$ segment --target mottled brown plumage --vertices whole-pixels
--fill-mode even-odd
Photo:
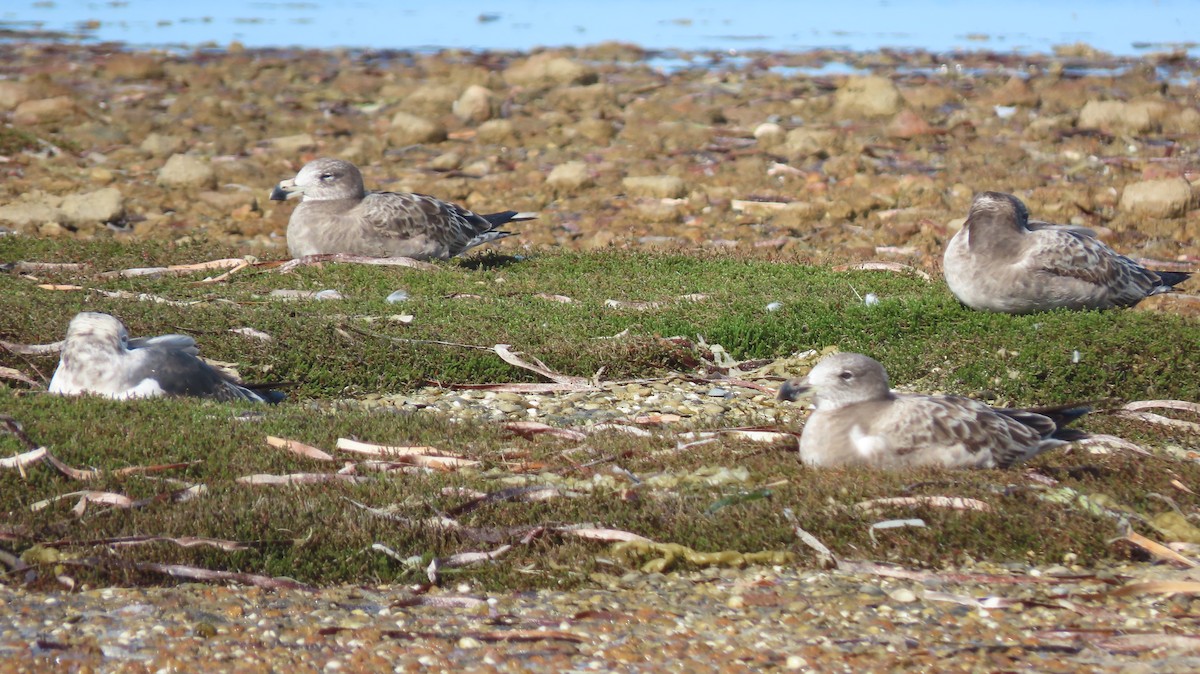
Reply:
[[[1013,195],[995,192],[983,192],[974,199],[964,226],[948,243],[944,256],[944,274],[951,291],[966,305],[976,309],[1021,314],[1061,308],[1073,309],[1102,309],[1131,306],[1150,295],[1170,291],[1173,286],[1189,277],[1187,273],[1151,271],[1106,246],[1088,229],[1029,220],[1026,206]]]
[[[459,255],[478,245],[513,235],[495,228],[509,222],[533,219],[535,214],[511,211],[480,215],[454,204],[423,194],[387,192],[366,192],[359,168],[341,159],[323,158],[307,163],[294,178],[280,182],[272,191],[271,200],[282,200],[301,194],[302,200],[290,217],[287,233],[288,252],[294,259],[310,255],[340,253],[377,257],[407,257],[417,259],[445,259]]]
[[[927,466],[951,468],[987,468],[1012,466],[1083,435],[1063,426],[1088,411],[1088,407],[1070,406],[1032,410],[994,408],[966,397],[896,394],[889,389],[887,375],[881,363],[859,353],[839,353],[825,357],[805,378],[786,381],[779,391],[779,399],[792,400],[812,389],[817,407],[805,424],[800,443],[800,459],[814,466],[832,467],[859,464],[888,469]]]

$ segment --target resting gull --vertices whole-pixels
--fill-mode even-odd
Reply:
[[[1083,433],[1063,426],[1091,410],[1085,406],[1030,409],[1000,409],[963,397],[895,393],[890,390],[884,367],[872,358],[856,353],[836,353],[822,359],[804,378],[785,381],[779,392],[780,400],[795,400],[799,395],[812,389],[816,408],[805,424],[800,442],[800,458],[806,463],[823,468],[859,464],[888,469],[927,466],[951,468],[1007,468],[1067,442],[1085,437]]]
[[[333,158],[320,158],[306,164],[293,179],[281,181],[270,194],[271,200],[284,200],[301,194],[302,200],[292,213],[287,230],[288,253],[294,258],[312,255],[340,253],[375,257],[407,257],[417,259],[446,259],[459,255],[476,246],[509,236],[514,233],[495,229],[509,222],[533,219],[537,214],[512,211],[480,215],[457,205],[424,194],[389,192],[366,192],[360,170],[353,163]]]
[[[1167,292],[1191,275],[1183,272],[1155,272],[1116,252],[1097,239],[1092,231],[1085,228],[1029,221],[1026,206],[1013,195],[996,192],[983,192],[975,197],[963,227],[950,241],[944,254],[944,274],[951,291],[963,303],[975,309],[1019,314],[1049,310],[1061,307],[1069,309],[1101,309],[1130,306],[1150,295]]]
[[[93,312],[80,312],[70,322],[58,365],[50,383],[49,392],[62,395],[96,394],[119,400],[139,397],[188,396],[276,403],[285,398],[282,393],[250,385],[242,385],[198,357],[198,349],[192,337],[175,334],[145,338],[129,339],[125,326],[112,315]]]

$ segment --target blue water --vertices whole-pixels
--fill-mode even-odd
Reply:
[[[381,49],[425,49],[444,48],[528,50],[537,46],[579,46],[616,40],[654,49],[800,51],[826,47],[864,51],[882,48],[1048,52],[1056,45],[1080,42],[1122,56],[1183,45],[1194,51],[1200,35],[1200,2],[1181,0],[1021,0],[970,2],[963,0],[863,0],[707,2],[703,0],[612,0],[585,2],[574,0],[432,0],[400,3],[381,0],[308,0],[293,2],[238,2],[215,0],[193,3],[140,0],[8,0],[0,10],[0,27],[65,32],[85,41],[121,41],[136,47],[226,46],[235,41],[249,47],[355,47]]]

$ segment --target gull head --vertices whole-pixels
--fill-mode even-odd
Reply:
[[[128,333],[121,321],[108,314],[93,312],[80,312],[71,321],[68,327],[64,349],[82,346],[92,349],[122,352],[128,350]]]
[[[1023,227],[1028,221],[1028,211],[1024,203],[1014,195],[1000,192],[982,192],[975,196],[967,216],[968,223],[985,215],[1010,221]]]
[[[280,201],[299,196],[306,200],[324,201],[363,197],[365,193],[361,173],[355,165],[343,160],[331,158],[320,158],[312,161],[305,165],[294,178],[282,181],[275,186],[270,195],[270,199]]]
[[[807,392],[812,392],[817,410],[832,409],[852,404],[885,399],[890,395],[887,375],[882,365],[870,357],[855,353],[835,353],[824,358],[804,377],[786,381],[779,390],[778,396],[780,400],[793,401]]]

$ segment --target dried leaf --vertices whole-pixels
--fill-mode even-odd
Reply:
[[[813,535],[805,530],[799,525],[799,521],[790,508],[786,508],[782,511],[786,519],[792,524],[794,532],[801,541],[815,551],[820,565],[824,568],[836,568],[840,565],[837,557],[830,551],[828,547]]]
[[[911,273],[916,275],[927,281],[932,281],[931,276],[926,272],[911,266],[895,262],[889,262],[878,261],[874,262],[867,262],[855,264],[845,264],[832,267],[833,271],[865,270],[886,271],[898,273]]]
[[[233,582],[270,589],[285,589],[312,590],[312,588],[302,583],[286,578],[275,578],[254,574],[220,571],[216,571],[176,564],[136,563],[134,567],[140,570],[157,572],[176,577],[198,580],[212,581]]]
[[[663,306],[663,302],[633,302],[607,299],[603,302],[606,307],[620,309],[629,309],[637,311],[645,311],[659,308]]]
[[[634,426],[624,424],[610,423],[601,423],[590,427],[592,432],[607,431],[622,433],[638,437],[650,437],[653,435],[650,431]]]
[[[612,542],[631,541],[653,542],[652,540],[631,532],[614,529],[585,527],[581,526],[565,526],[554,528],[558,532],[586,539]]]
[[[236,479],[237,483],[251,485],[294,485],[317,484],[331,482],[346,482],[355,484],[369,481],[372,478],[334,473],[300,473],[296,474],[277,475],[269,474],[258,474],[243,476]]]
[[[44,447],[39,447],[30,451],[7,458],[0,459],[0,469],[11,469],[15,468],[23,471],[24,467],[41,460],[50,454]]]
[[[559,374],[549,369],[546,365],[536,358],[532,364],[522,359],[515,353],[511,351],[511,345],[505,344],[496,344],[492,348],[500,358],[511,365],[532,371],[545,377],[558,384],[585,387],[590,390],[594,388],[587,378]]]
[[[40,383],[36,381],[17,369],[3,366],[0,366],[0,378],[12,379],[23,382],[37,388],[41,387]]]
[[[454,455],[444,454],[435,447],[427,446],[392,446],[361,442],[347,438],[338,438],[336,448],[343,451],[379,456],[439,455],[448,456]]]
[[[1157,558],[1174,563],[1182,567],[1196,567],[1200,564],[1165,546],[1130,530],[1126,532],[1125,536],[1117,540],[1124,540],[1144,550]]]
[[[974,510],[986,512],[991,512],[991,506],[985,502],[974,499],[959,497],[933,496],[914,496],[912,497],[897,497],[873,499],[857,503],[854,507],[866,510],[872,510],[889,506],[923,506],[945,508],[956,510]]]
[[[576,300],[564,295],[541,293],[537,293],[532,296],[539,298],[561,303],[574,303]]]
[[[580,441],[587,438],[587,434],[576,430],[555,427],[539,422],[529,421],[504,422],[503,427],[507,430],[528,438],[541,434],[546,434],[567,439]]]
[[[31,261],[19,261],[13,264],[13,270],[19,273],[36,273],[43,272],[60,273],[79,272],[86,271],[89,266],[87,263],[55,263]]]
[[[1143,400],[1141,401],[1133,401],[1128,403],[1121,408],[1125,410],[1136,411],[1147,409],[1158,408],[1175,409],[1200,414],[1200,403],[1196,403],[1179,400]]]
[[[799,439],[796,434],[777,431],[756,430],[746,429],[729,429],[719,431],[722,435],[755,442],[768,443],[772,444],[782,442],[794,444],[798,443]]]
[[[47,344],[19,344],[0,340],[0,347],[15,354],[28,355],[45,355],[59,353],[64,343],[63,340]]]
[[[1153,424],[1174,428],[1184,429],[1193,432],[1200,432],[1200,424],[1188,421],[1176,419],[1144,411],[1134,411],[1124,409],[1115,411],[1115,415],[1125,418],[1133,419]]]
[[[320,461],[334,461],[333,457],[329,454],[318,448],[293,440],[268,435],[266,439],[267,444],[271,446],[289,451],[298,455]]]
[[[35,512],[41,510],[58,501],[76,497],[80,497],[80,503],[94,503],[113,506],[125,509],[133,507],[134,501],[128,497],[117,493],[85,490],[64,494],[40,501],[30,505],[30,510]]]
[[[242,335],[263,341],[272,341],[272,337],[267,333],[248,327],[228,329],[230,333]]]
[[[1170,634],[1123,634],[1095,642],[1095,645],[1106,650],[1124,653],[1138,653],[1152,650],[1165,649],[1171,652],[1191,652],[1200,651],[1200,637],[1188,635]]]
[[[1200,582],[1192,581],[1147,581],[1127,584],[1109,592],[1109,596],[1140,596],[1150,594],[1200,594]]]
[[[186,548],[207,546],[227,551],[233,551],[249,549],[249,545],[237,541],[200,537],[132,536],[77,541],[55,541],[54,547],[108,546],[123,547],[131,547],[153,543],[162,542],[171,543]]]

